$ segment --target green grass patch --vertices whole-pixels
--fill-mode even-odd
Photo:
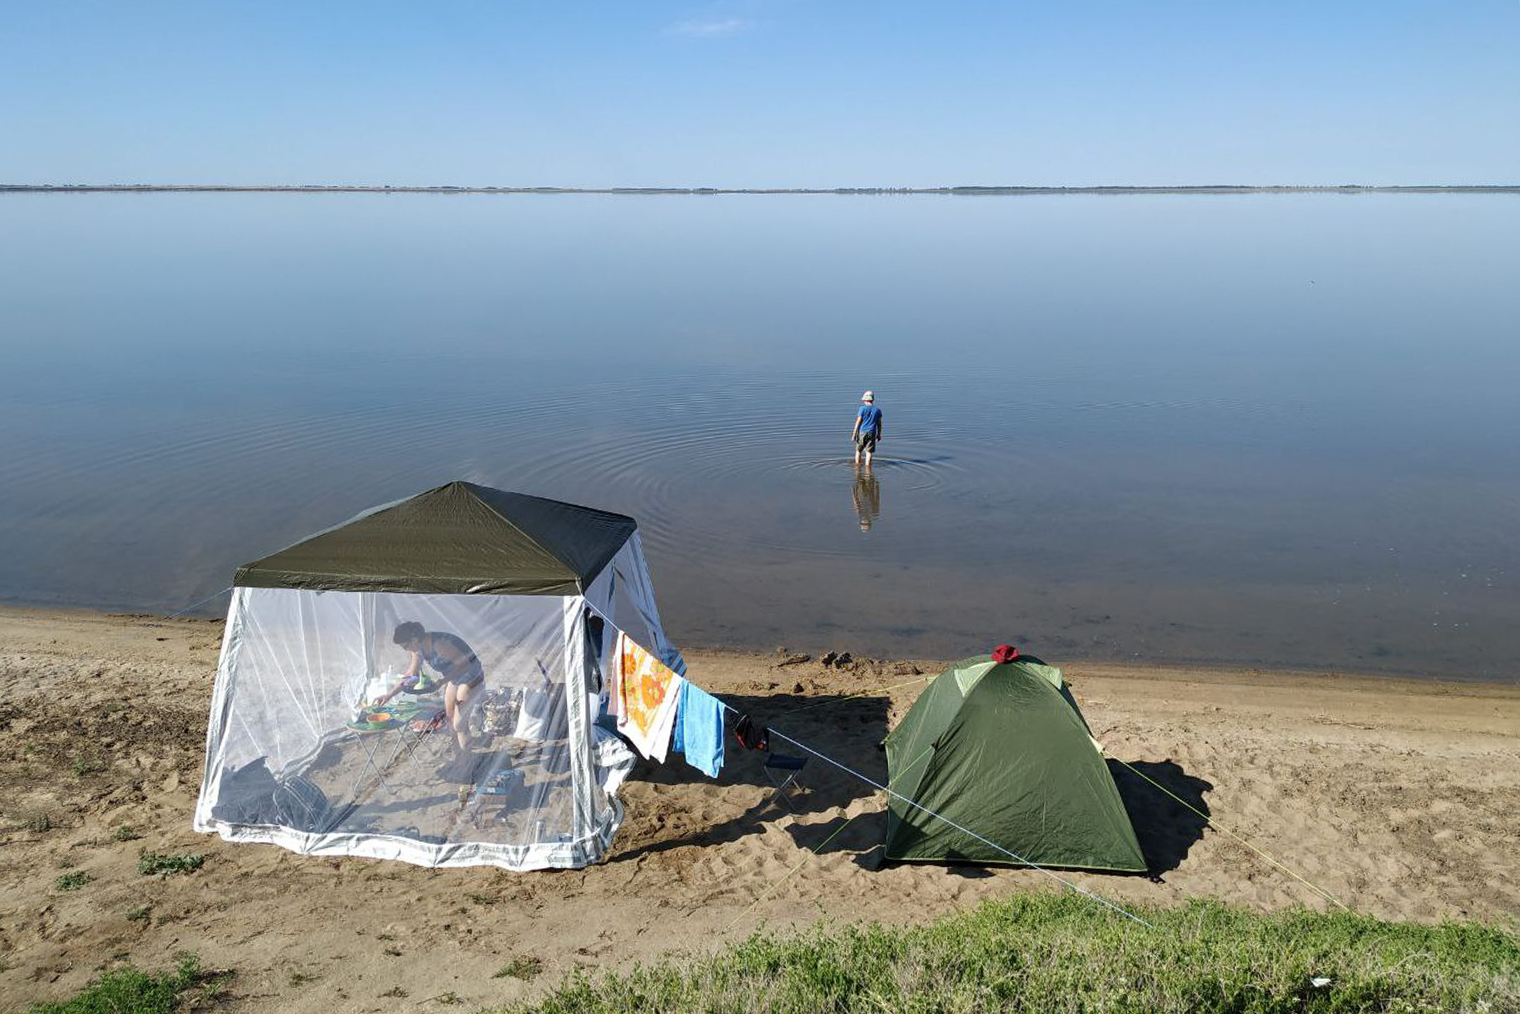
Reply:
[[[112,835],[112,840],[119,842],[125,842],[135,840],[141,837],[130,825],[122,825],[115,829]]]
[[[74,774],[79,777],[102,772],[107,770],[107,765],[97,757],[78,757],[73,760],[72,769]]]
[[[61,892],[78,890],[94,879],[89,873],[82,871],[77,871],[60,875],[54,882],[55,889]]]
[[[185,854],[173,855],[146,851],[139,857],[138,872],[142,875],[166,875],[178,872],[192,872],[201,868],[205,857],[201,854]]]
[[[797,936],[756,935],[717,956],[665,961],[620,973],[576,974],[543,999],[501,1010],[547,1014],[612,1014],[616,1012],[743,1011],[758,1014],[801,1014],[814,1011],[909,1014],[994,1011],[1050,1014],[1307,1014],[1454,1012],[1520,1013],[1520,939],[1514,931],[1475,923],[1422,924],[1386,922],[1360,915],[1294,911],[1264,914],[1203,902],[1172,909],[1135,908],[1155,929],[1129,922],[1079,896],[1038,894],[997,902],[925,927],[823,926]]]
[[[524,980],[530,980],[540,974],[542,967],[542,963],[540,959],[534,956],[517,956],[493,975],[493,979],[508,977]]]
[[[171,1014],[194,1006],[194,1001],[212,997],[232,975],[227,972],[210,972],[201,970],[195,955],[179,955],[177,968],[171,972],[152,974],[128,967],[112,971],[94,980],[81,992],[69,1000],[57,1003],[36,1003],[30,1009],[28,1014]]]

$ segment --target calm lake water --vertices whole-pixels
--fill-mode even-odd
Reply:
[[[873,656],[962,657],[1014,638],[1046,659],[1175,660],[1520,679],[1520,199],[1512,195],[1363,195],[943,197],[733,196],[718,197],[116,194],[8,195],[0,208],[0,600],[174,612],[227,586],[235,567],[372,506],[456,478],[627,512],[639,519],[667,627],[677,644],[848,650]],[[874,388],[888,427],[873,476],[856,478],[847,439],[862,389]]]

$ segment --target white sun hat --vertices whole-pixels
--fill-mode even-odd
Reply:
[[[861,395],[861,400],[869,402],[874,400],[874,393],[868,389]]]

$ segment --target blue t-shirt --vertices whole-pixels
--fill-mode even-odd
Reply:
[[[870,404],[861,406],[858,417],[860,422],[859,434],[864,435],[879,433],[882,413],[879,408]]]

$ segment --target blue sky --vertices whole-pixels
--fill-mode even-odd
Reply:
[[[1481,0],[1437,3],[923,3],[765,0],[701,3],[347,2],[0,2],[0,182],[388,183],[525,186],[680,185],[733,186],[1520,183],[1520,1]]]

